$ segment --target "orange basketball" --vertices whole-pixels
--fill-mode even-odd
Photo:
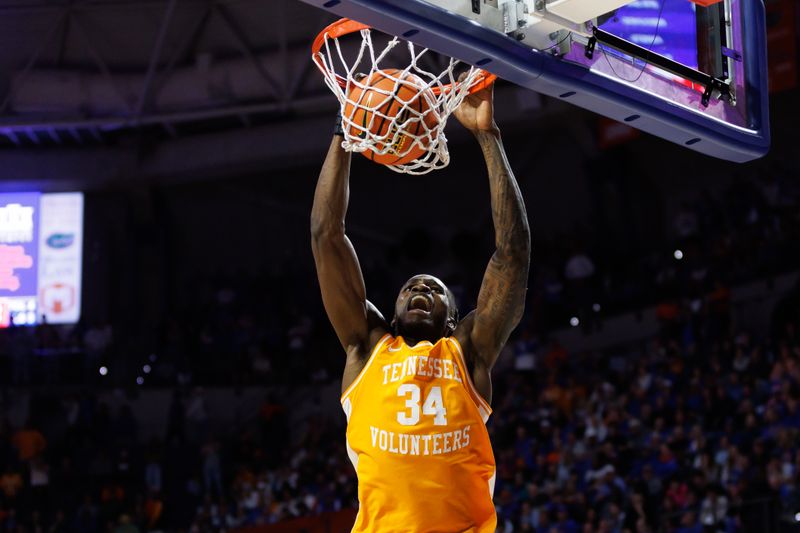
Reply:
[[[364,138],[367,131],[384,139],[375,144],[376,150],[369,149],[361,153],[371,160],[384,165],[403,165],[414,161],[424,155],[430,143],[437,134],[438,117],[428,103],[435,100],[429,89],[425,88],[425,82],[418,76],[395,69],[387,69],[374,72],[362,82],[364,88],[354,84],[348,94],[348,100],[344,109],[344,116],[350,118],[349,136]],[[430,138],[425,134],[427,129],[432,132]],[[413,136],[421,136],[416,144]]]

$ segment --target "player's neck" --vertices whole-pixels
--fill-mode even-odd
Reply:
[[[405,329],[398,328],[397,335],[403,337],[403,339],[408,346],[414,346],[423,341],[427,341],[435,344],[444,335],[439,332],[429,331],[425,329],[414,330],[410,331]]]

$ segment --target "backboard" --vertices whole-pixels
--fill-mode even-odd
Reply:
[[[766,60],[765,10],[762,0],[651,0],[302,0],[307,3],[485,69],[509,81],[538,92],[567,101],[707,155],[736,162],[748,161],[765,155],[770,146]]]

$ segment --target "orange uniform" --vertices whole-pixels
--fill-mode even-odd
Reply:
[[[353,532],[430,533],[494,533],[496,526],[496,516],[492,499],[495,477],[495,462],[485,423],[492,410],[475,389],[465,363],[460,344],[452,337],[440,339],[435,345],[425,340],[410,348],[401,337],[395,338],[388,334],[379,341],[362,371],[340,399],[348,421],[346,436],[348,453],[359,479],[358,493],[360,505]]]

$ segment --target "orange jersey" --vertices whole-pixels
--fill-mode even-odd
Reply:
[[[362,371],[340,399],[348,421],[346,436],[348,453],[358,476],[359,509],[353,532],[436,533],[494,533],[496,526],[496,516],[492,499],[495,477],[495,462],[485,423],[492,411],[474,387],[459,344],[453,337],[442,338],[435,345],[425,340],[410,348],[402,338],[387,334],[379,341]]]

